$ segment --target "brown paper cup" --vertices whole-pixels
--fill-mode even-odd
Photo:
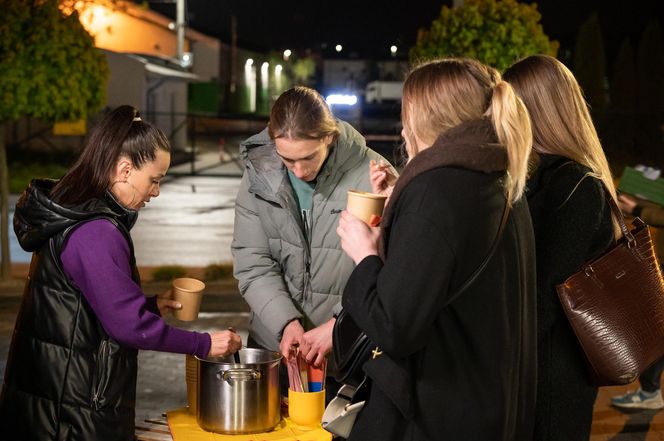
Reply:
[[[187,391],[187,395],[188,409],[189,413],[195,416],[197,413],[197,382],[187,381],[186,383]]]
[[[185,376],[187,391],[187,400],[189,411],[192,415],[196,415],[197,409],[197,399],[198,393],[197,389],[198,381],[198,361],[193,355],[186,355],[185,370]]]
[[[369,225],[371,225],[372,217],[376,216],[380,218],[382,216],[386,198],[386,196],[372,193],[364,192],[357,190],[348,190],[347,210],[352,214],[359,218]]]
[[[173,299],[181,303],[182,308],[178,310],[174,310],[174,317],[179,320],[186,321],[196,320],[200,307],[202,297],[202,293],[205,287],[204,283],[196,279],[190,278],[179,278],[172,281],[173,293]]]

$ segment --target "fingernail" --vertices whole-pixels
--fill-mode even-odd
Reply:
[[[182,304],[180,303],[176,303],[176,308],[181,308],[182,306]]]

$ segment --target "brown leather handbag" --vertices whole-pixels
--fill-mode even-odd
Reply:
[[[634,229],[630,231],[627,227],[622,213],[609,192],[605,190],[607,200],[620,225],[623,236],[605,253],[592,261],[585,263],[581,269],[556,288],[563,308],[586,356],[594,381],[598,386],[626,384],[636,380],[643,371],[664,355],[664,280],[654,249],[648,226],[638,216],[633,220]]]

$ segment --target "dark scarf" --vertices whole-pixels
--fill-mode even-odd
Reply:
[[[503,171],[507,169],[508,162],[507,153],[504,147],[498,143],[497,136],[491,123],[487,118],[465,122],[440,135],[433,145],[419,153],[406,165],[396,183],[385,210],[381,223],[381,235],[378,246],[379,255],[384,261],[385,257],[386,230],[388,230],[393,220],[398,199],[403,191],[414,178],[428,171],[443,167],[455,167],[487,173]]]

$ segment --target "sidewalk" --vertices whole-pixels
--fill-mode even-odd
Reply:
[[[160,195],[139,211],[138,219],[131,232],[138,266],[153,267],[164,265],[181,265],[187,267],[204,267],[211,264],[228,263],[232,260],[230,249],[233,231],[234,203],[240,183],[243,169],[237,159],[237,145],[227,145],[222,155],[217,150],[201,148],[196,157],[196,175],[179,175],[190,170],[190,162],[173,166],[160,187]],[[10,228],[10,254],[13,263],[29,263],[30,255],[20,248],[12,228]],[[9,224],[12,225],[14,206],[19,195],[12,194],[9,201]]]
[[[589,441],[664,441],[664,410],[656,411],[641,411],[623,412],[611,406],[610,401],[613,396],[622,394],[629,390],[638,389],[638,382],[625,386],[601,387],[594,407],[592,433]]]

